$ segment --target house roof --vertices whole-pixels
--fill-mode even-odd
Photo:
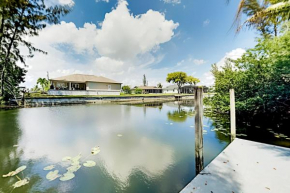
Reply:
[[[112,83],[116,83],[123,84],[120,82],[118,82],[114,80],[106,78],[106,77],[92,75],[78,74],[74,74],[70,75],[64,76],[61,77],[49,79],[52,81],[57,81],[74,82],[82,83],[89,82],[95,82]]]
[[[155,90],[160,89],[161,89],[163,88],[158,88],[155,86],[139,86],[137,87],[143,90],[148,89],[157,89]]]
[[[178,86],[176,85],[170,85],[164,88],[162,89],[169,90],[178,89]]]

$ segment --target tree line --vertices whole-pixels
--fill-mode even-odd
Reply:
[[[47,24],[56,24],[60,22],[60,17],[69,13],[71,9],[69,6],[59,6],[47,7],[43,0],[1,0],[0,3],[0,95],[1,99],[7,100],[12,97],[16,97],[19,92],[19,84],[24,82],[26,72],[25,68],[27,66],[26,59],[33,57],[36,52],[46,54],[48,53],[33,46],[31,42],[27,41],[27,37],[38,36],[39,32],[47,26]],[[28,55],[26,55],[20,51],[25,47],[28,51]],[[21,67],[20,68],[21,63],[25,67]]]
[[[290,111],[290,21],[290,1],[283,1],[279,0],[273,1],[242,0],[239,6],[235,22],[241,18],[241,14],[248,16],[248,19],[241,24],[239,20],[237,31],[244,27],[248,27],[256,29],[260,34],[257,38],[257,43],[255,47],[249,49],[238,60],[232,60],[228,59],[222,68],[213,63],[211,71],[215,79],[215,83],[211,90],[216,94],[211,98],[207,98],[205,102],[212,107],[212,111],[219,113],[229,113],[229,89],[235,89],[236,105],[236,110],[238,114],[246,114],[252,117],[264,115],[285,117],[289,116]]]

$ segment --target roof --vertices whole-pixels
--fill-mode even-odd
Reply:
[[[143,90],[148,89],[161,89],[163,88],[158,88],[155,86],[138,86],[138,88]]]
[[[49,80],[56,81],[74,82],[82,83],[89,82],[97,82],[110,83],[114,83],[123,84],[120,82],[118,82],[114,80],[106,78],[106,77],[92,75],[78,74],[71,74],[73,75],[61,76],[63,77],[53,78]]]
[[[169,90],[178,89],[178,86],[176,85],[170,85],[164,88],[162,89]]]

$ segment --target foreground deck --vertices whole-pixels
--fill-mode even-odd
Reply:
[[[262,193],[266,192],[267,193],[271,192],[276,193],[290,193],[290,149],[240,139],[236,139],[220,154],[197,176],[180,192],[183,193]]]

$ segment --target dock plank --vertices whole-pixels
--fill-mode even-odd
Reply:
[[[237,138],[221,153],[197,176],[180,192],[183,193],[265,193],[290,193],[290,149],[241,139]]]

